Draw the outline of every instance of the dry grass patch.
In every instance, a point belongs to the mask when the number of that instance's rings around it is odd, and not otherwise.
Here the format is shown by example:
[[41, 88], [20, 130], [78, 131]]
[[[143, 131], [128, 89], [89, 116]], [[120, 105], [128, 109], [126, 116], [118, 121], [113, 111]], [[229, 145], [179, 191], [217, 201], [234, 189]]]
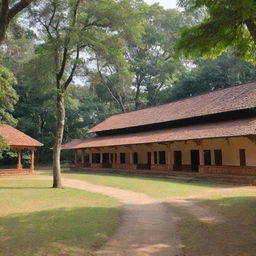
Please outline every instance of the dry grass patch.
[[207, 199], [197, 201], [195, 204], [197, 207], [206, 208], [209, 212], [209, 220], [213, 216], [221, 216], [221, 221], [206, 221], [191, 215], [185, 208], [177, 208], [178, 221], [177, 221], [184, 249], [184, 255], [189, 256], [255, 256], [256, 248], [256, 192], [239, 192], [239, 191], [223, 195], [213, 196]]

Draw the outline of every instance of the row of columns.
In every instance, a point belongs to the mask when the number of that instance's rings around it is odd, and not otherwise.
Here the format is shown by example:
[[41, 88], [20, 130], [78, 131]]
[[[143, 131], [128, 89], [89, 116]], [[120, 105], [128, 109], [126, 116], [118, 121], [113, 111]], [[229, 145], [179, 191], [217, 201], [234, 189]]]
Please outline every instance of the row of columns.
[[[22, 149], [17, 149], [18, 153], [18, 159], [17, 168], [18, 170], [22, 170], [23, 169], [22, 158]], [[34, 169], [35, 153], [35, 149], [33, 148], [29, 149], [31, 150], [31, 155], [30, 170], [33, 171]]]
[[[169, 144], [166, 144], [166, 164], [171, 166], [172, 165], [174, 164], [173, 153], [171, 147], [171, 143], [167, 143]], [[202, 141], [196, 141], [197, 146], [198, 144], [199, 150], [199, 158], [200, 162], [199, 165], [204, 165], [204, 150]], [[121, 164], [120, 163], [120, 151], [118, 155], [116, 152], [112, 152], [114, 153], [109, 153], [109, 163], [111, 163], [111, 154], [113, 154], [113, 163]], [[154, 152], [151, 145], [150, 149], [151, 155], [151, 165], [154, 165], [155, 163], [155, 157]], [[83, 148], [81, 151], [81, 164], [84, 165], [85, 161], [85, 151]], [[129, 164], [133, 164], [134, 162], [133, 156], [133, 152], [131, 149], [129, 152]], [[89, 151], [89, 164], [92, 164], [92, 156], [93, 152], [91, 151]], [[99, 152], [100, 156], [100, 164], [104, 163], [103, 162], [103, 152]], [[75, 164], [77, 164], [77, 150], [75, 150]], [[158, 158], [159, 160], [159, 155]]]

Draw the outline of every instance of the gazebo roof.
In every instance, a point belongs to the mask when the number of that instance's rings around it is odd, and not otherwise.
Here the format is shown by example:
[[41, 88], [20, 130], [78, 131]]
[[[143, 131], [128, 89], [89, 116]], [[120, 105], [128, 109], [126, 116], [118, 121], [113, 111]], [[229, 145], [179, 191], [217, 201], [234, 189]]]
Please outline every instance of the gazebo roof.
[[13, 147], [17, 146], [18, 147], [32, 147], [43, 146], [43, 144], [22, 132], [11, 126], [6, 124], [1, 124], [0, 127], [0, 136], [2, 136], [7, 142], [9, 146]]

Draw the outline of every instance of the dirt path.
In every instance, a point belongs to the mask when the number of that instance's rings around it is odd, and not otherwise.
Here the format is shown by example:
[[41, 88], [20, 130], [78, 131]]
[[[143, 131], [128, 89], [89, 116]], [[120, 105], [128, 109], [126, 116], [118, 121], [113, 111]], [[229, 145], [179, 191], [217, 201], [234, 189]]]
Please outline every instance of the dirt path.
[[[123, 204], [123, 214], [121, 223], [113, 237], [99, 250], [93, 253], [96, 256], [182, 256], [181, 248], [181, 244], [176, 231], [175, 218], [168, 204], [159, 201], [144, 194], [101, 185], [97, 185], [82, 181], [64, 178], [62, 180], [63, 185], [68, 187], [99, 193], [116, 199]], [[39, 179], [51, 179], [51, 177], [46, 176], [30, 175], [22, 178]]]
[[222, 188], [215, 188], [211, 190], [207, 191], [203, 192], [205, 193], [195, 194], [190, 196], [178, 197], [170, 197], [163, 199], [164, 202], [168, 202], [172, 204], [174, 204], [174, 206], [179, 207], [202, 222], [204, 222], [219, 223], [224, 221], [222, 217], [216, 213], [204, 206], [203, 208], [196, 203], [200, 200], [209, 198], [210, 196], [219, 195], [223, 195], [234, 192], [239, 191], [251, 191], [256, 192], [256, 187], [248, 186], [236, 186], [238, 187]]
[[[62, 181], [63, 185], [69, 187], [102, 194], [116, 199], [123, 204], [123, 214], [121, 223], [113, 237], [99, 250], [93, 253], [96, 256], [182, 256], [181, 243], [176, 231], [176, 222], [178, 218], [173, 215], [171, 204], [176, 207], [180, 207], [201, 221], [212, 222], [221, 222], [222, 218], [206, 208], [197, 205], [195, 201], [208, 197], [212, 195], [229, 193], [234, 191], [249, 190], [256, 191], [256, 188], [247, 186], [227, 188], [215, 188], [206, 192], [185, 197], [170, 197], [162, 199], [155, 199], [142, 193], [135, 192], [106, 186], [93, 184], [88, 182], [73, 179], [63, 178]], [[29, 175], [31, 176], [16, 176], [17, 178], [34, 179], [53, 179], [49, 176]]]

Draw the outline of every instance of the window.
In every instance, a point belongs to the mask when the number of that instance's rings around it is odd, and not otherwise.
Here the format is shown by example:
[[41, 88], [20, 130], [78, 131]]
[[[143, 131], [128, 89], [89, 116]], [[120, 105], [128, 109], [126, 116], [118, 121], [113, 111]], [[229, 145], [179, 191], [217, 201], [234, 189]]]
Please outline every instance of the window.
[[180, 166], [182, 165], [182, 152], [180, 151], [174, 151], [174, 164]]
[[207, 165], [211, 165], [211, 151], [209, 150], [204, 150], [204, 164]]
[[165, 151], [159, 151], [159, 164], [166, 164], [166, 156]]
[[158, 162], [158, 156], [157, 152], [154, 152], [154, 164], [157, 164]]
[[120, 162], [121, 164], [125, 164], [125, 153], [123, 152], [124, 153], [120, 153]]
[[100, 153], [92, 153], [92, 162], [95, 163], [100, 163]]
[[217, 166], [221, 166], [222, 164], [222, 152], [219, 148], [218, 150], [214, 150], [215, 160], [215, 165]]
[[138, 152], [133, 152], [133, 162], [134, 164], [138, 164]]
[[240, 166], [246, 166], [246, 156], [245, 149], [241, 149], [239, 150], [240, 160]]

